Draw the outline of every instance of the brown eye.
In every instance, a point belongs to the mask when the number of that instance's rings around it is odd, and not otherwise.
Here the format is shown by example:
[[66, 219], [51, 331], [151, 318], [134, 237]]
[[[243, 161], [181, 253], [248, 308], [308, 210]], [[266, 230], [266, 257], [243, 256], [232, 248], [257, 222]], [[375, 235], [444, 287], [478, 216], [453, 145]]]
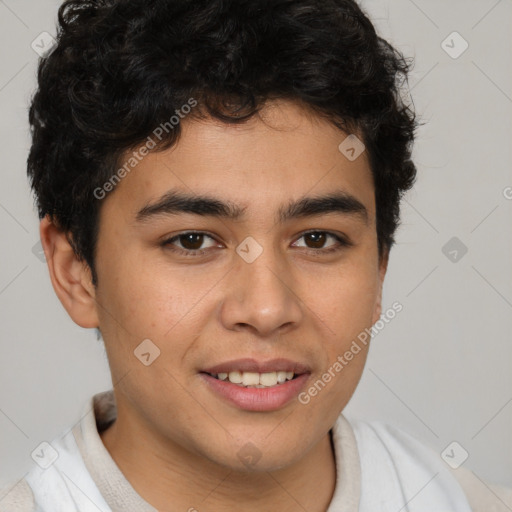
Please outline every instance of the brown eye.
[[[351, 245], [351, 243], [340, 236], [333, 233], [322, 231], [309, 231], [311, 232], [304, 233], [298, 240], [304, 239], [304, 245], [300, 244], [294, 246], [310, 249], [314, 252], [320, 253], [324, 253], [338, 250]], [[325, 246], [329, 239], [333, 239], [335, 243]]]
[[204, 235], [199, 233], [189, 233], [183, 234], [178, 236], [178, 239], [181, 245], [184, 249], [195, 250], [200, 249], [202, 244], [204, 240]]
[[[197, 255], [209, 252], [204, 249], [215, 247], [216, 243], [215, 239], [207, 234], [202, 232], [184, 232], [162, 242], [162, 246], [181, 254], [186, 255]], [[209, 239], [210, 244], [205, 246], [208, 242]]]
[[327, 239], [326, 233], [322, 232], [314, 232], [312, 233], [308, 233], [304, 236], [305, 240], [310, 242], [312, 244], [307, 246], [309, 247], [318, 249], [323, 247]]

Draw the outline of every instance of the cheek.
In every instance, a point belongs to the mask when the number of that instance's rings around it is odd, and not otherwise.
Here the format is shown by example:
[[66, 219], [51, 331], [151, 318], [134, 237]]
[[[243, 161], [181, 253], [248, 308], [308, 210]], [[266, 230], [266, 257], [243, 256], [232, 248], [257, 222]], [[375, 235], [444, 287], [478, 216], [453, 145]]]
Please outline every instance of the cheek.
[[343, 265], [329, 273], [324, 275], [321, 281], [317, 281], [317, 284], [309, 287], [309, 298], [308, 303], [312, 304], [312, 308], [325, 323], [328, 328], [332, 331], [338, 348], [349, 340], [355, 339], [359, 333], [371, 325], [377, 297], [379, 290], [376, 268], [370, 264], [365, 265], [356, 263], [351, 265]]
[[347, 272], [344, 276], [332, 281], [331, 293], [310, 297], [315, 307], [315, 313], [326, 321], [318, 324], [322, 326], [322, 346], [324, 353], [321, 370], [307, 389], [303, 397], [311, 417], [324, 417], [322, 421], [333, 422], [349, 401], [355, 391], [364, 369], [371, 339], [369, 332], [371, 327], [376, 295], [378, 288], [376, 280], [371, 277], [373, 273], [359, 274]]
[[339, 341], [330, 351], [327, 361], [319, 373], [315, 375], [303, 392], [298, 397], [300, 405], [310, 424], [316, 422], [319, 428], [329, 428], [349, 402], [356, 389], [362, 375], [368, 352], [368, 343], [349, 341]]
[[[99, 276], [102, 283], [99, 303], [109, 305], [100, 309], [100, 324], [105, 339], [114, 340], [110, 345], [112, 364], [115, 358], [121, 366], [138, 364], [133, 357], [133, 352], [143, 340], [150, 339], [160, 350], [159, 362], [176, 366], [173, 361], [180, 360], [184, 357], [187, 351], [194, 347], [194, 340], [200, 335], [205, 323], [214, 314], [213, 310], [219, 302], [214, 300], [216, 295], [215, 285], [219, 280], [219, 276], [206, 272], [180, 270], [152, 260], [151, 264], [144, 265], [144, 255], [129, 257], [125, 255], [124, 259], [118, 261], [118, 265], [103, 269], [103, 275]], [[172, 346], [172, 351], [167, 350]]]
[[193, 284], [184, 279], [182, 273], [172, 272], [153, 262], [145, 264], [146, 259], [143, 254], [135, 254], [131, 257], [126, 255], [114, 266], [104, 270], [104, 284], [102, 291], [102, 299], [110, 305], [124, 325], [131, 326], [133, 331], [143, 335], [148, 335], [140, 330], [151, 328], [154, 334], [160, 335], [174, 325], [190, 308], [199, 292]]

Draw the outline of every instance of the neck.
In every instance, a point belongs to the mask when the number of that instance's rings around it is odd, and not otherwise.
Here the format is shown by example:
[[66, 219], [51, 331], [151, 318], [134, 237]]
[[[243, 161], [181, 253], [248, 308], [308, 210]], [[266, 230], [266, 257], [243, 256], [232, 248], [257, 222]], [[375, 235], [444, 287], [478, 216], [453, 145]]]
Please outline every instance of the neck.
[[165, 443], [165, 447], [144, 428], [123, 420], [123, 416], [118, 409], [118, 418], [108, 429], [100, 434], [102, 441], [119, 468], [138, 494], [159, 511], [176, 510], [211, 512], [221, 510], [225, 512], [259, 512], [263, 510], [279, 510], [285, 512], [294, 512], [301, 509], [310, 512], [326, 512], [334, 492], [336, 476], [335, 460], [330, 435], [326, 435], [298, 461], [290, 466], [274, 471], [248, 472], [238, 472], [191, 453], [172, 443]]

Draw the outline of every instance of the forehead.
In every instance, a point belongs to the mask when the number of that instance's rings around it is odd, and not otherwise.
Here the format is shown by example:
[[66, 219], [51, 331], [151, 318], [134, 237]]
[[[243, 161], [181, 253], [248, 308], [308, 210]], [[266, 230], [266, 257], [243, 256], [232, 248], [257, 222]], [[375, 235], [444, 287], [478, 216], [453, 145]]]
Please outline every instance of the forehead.
[[364, 204], [370, 215], [374, 216], [374, 195], [373, 180], [367, 156], [364, 151], [354, 160], [349, 159], [339, 148], [349, 135], [326, 120], [314, 115], [291, 102], [274, 102], [265, 107], [260, 114], [241, 124], [228, 124], [212, 119], [186, 119], [182, 121], [180, 137], [174, 146], [166, 150], [147, 154], [127, 176], [123, 178], [106, 202], [122, 201], [125, 213], [133, 215], [147, 204], [158, 199], [168, 190], [180, 190], [188, 194], [208, 195], [239, 206], [249, 215], [252, 209], [281, 210], [287, 199], [321, 195], [340, 190], [356, 197]]

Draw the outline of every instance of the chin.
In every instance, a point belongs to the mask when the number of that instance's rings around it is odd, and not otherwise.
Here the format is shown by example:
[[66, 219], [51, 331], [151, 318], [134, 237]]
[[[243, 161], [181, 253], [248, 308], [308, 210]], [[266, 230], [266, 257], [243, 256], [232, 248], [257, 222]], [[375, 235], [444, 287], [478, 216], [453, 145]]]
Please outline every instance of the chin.
[[260, 436], [248, 436], [238, 442], [233, 439], [225, 446], [220, 443], [214, 444], [216, 450], [212, 452], [210, 444], [208, 452], [203, 455], [214, 463], [237, 473], [253, 474], [278, 471], [292, 465], [300, 460], [303, 455], [309, 451], [309, 445], [305, 447], [305, 440], [303, 435], [298, 436], [296, 440], [289, 436], [285, 439], [275, 438], [269, 443], [268, 433], [270, 429]]

